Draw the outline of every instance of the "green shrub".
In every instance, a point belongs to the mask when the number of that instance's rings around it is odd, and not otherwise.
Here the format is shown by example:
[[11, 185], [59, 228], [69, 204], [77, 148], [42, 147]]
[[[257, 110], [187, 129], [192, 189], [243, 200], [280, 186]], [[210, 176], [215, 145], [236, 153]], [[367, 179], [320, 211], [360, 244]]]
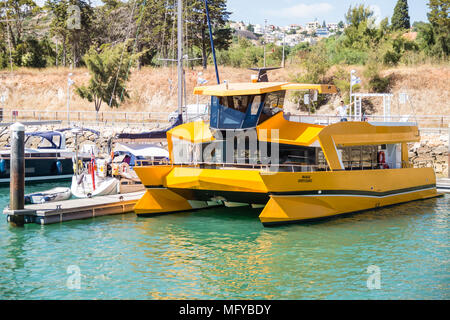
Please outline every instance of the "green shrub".
[[383, 62], [385, 65], [392, 66], [396, 66], [400, 60], [402, 56], [401, 54], [389, 50], [384, 54], [383, 58]]
[[378, 93], [384, 93], [389, 92], [390, 87], [391, 83], [391, 78], [389, 77], [384, 77], [384, 78], [378, 75], [376, 75], [376, 76], [370, 79], [369, 82], [369, 89], [371, 92]]

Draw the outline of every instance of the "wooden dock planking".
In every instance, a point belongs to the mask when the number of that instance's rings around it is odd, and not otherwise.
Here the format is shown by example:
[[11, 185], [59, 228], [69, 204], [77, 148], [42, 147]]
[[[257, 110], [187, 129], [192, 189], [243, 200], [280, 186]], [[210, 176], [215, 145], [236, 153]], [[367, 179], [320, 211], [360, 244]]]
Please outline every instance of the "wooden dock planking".
[[[58, 223], [67, 221], [91, 218], [101, 216], [121, 214], [132, 212], [135, 205], [145, 192], [137, 192], [132, 193], [112, 195], [83, 199], [77, 199], [40, 204], [28, 205], [24, 208], [33, 213], [26, 216], [26, 221], [44, 225], [47, 224]], [[4, 214], [10, 214], [11, 212], [5, 209]]]

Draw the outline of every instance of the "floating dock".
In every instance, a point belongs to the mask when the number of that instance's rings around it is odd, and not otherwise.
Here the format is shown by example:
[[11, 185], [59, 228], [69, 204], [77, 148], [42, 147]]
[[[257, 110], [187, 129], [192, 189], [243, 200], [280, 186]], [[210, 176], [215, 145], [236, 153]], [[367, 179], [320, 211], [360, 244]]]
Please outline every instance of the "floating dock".
[[43, 225], [90, 218], [102, 216], [122, 214], [133, 212], [133, 209], [138, 200], [143, 196], [144, 191], [132, 193], [121, 194], [82, 199], [77, 199], [39, 204], [29, 205], [25, 206], [25, 210], [19, 212], [12, 210], [6, 209], [2, 212], [8, 216], [8, 220], [15, 214], [20, 214], [24, 216], [24, 223], [35, 223]]
[[436, 185], [438, 192], [450, 193], [450, 178], [440, 178], [442, 179], [437, 179]]

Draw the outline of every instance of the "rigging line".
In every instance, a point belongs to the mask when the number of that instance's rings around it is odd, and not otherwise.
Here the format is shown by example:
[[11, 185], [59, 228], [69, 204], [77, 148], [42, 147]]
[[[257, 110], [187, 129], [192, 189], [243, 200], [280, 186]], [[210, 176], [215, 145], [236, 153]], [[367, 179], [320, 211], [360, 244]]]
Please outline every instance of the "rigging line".
[[[133, 56], [135, 52], [137, 44], [138, 36], [140, 31], [141, 21], [142, 23], [142, 18], [147, 0], [144, 0], [144, 1], [141, 7], [141, 11], [140, 16], [138, 20], [138, 26], [136, 34], [135, 41], [133, 46], [133, 50], [132, 55], [129, 62], [125, 79], [126, 82], [128, 80], [129, 70], [130, 70], [133, 59]], [[123, 99], [123, 95], [125, 88], [122, 88], [120, 99], [121, 100]]]
[[111, 108], [113, 98], [115, 94], [116, 85], [117, 85], [118, 78], [122, 64], [124, 52], [125, 50], [127, 41], [131, 33], [132, 26], [131, 22], [133, 18], [135, 9], [136, 9], [137, 0], [135, 0], [134, 3], [130, 17], [129, 26], [127, 34], [122, 51], [119, 64], [119, 68], [118, 68], [114, 84], [113, 89], [109, 103], [109, 107]]

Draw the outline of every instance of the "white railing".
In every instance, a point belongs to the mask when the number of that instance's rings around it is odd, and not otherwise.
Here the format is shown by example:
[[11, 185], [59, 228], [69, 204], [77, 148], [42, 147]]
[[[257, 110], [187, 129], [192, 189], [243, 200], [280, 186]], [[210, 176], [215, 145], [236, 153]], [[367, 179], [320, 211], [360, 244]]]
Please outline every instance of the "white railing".
[[[365, 120], [369, 122], [389, 122], [410, 123], [417, 124], [421, 130], [428, 131], [444, 131], [448, 130], [450, 119], [450, 115], [392, 115], [388, 116], [380, 115], [367, 115]], [[290, 121], [297, 122], [303, 122], [321, 125], [327, 125], [340, 122], [342, 117], [334, 115], [285, 115], [285, 118]], [[362, 119], [354, 119], [349, 115], [346, 120], [351, 121], [359, 121]]]
[[[203, 162], [179, 163], [171, 163], [160, 161], [140, 160], [136, 160], [136, 166], [168, 165], [174, 167], [202, 168], [209, 167], [213, 167], [217, 169], [247, 169], [258, 170], [269, 173], [272, 172], [304, 172], [331, 171], [330, 167], [326, 164], [311, 165], [299, 164], [260, 164], [238, 163]], [[423, 161], [407, 162], [403, 161], [379, 163], [367, 161], [344, 161], [344, 166], [346, 171], [362, 171], [383, 169], [386, 170], [393, 169], [412, 168], [410, 167], [419, 168], [430, 167], [434, 168], [434, 163], [431, 161]]]

